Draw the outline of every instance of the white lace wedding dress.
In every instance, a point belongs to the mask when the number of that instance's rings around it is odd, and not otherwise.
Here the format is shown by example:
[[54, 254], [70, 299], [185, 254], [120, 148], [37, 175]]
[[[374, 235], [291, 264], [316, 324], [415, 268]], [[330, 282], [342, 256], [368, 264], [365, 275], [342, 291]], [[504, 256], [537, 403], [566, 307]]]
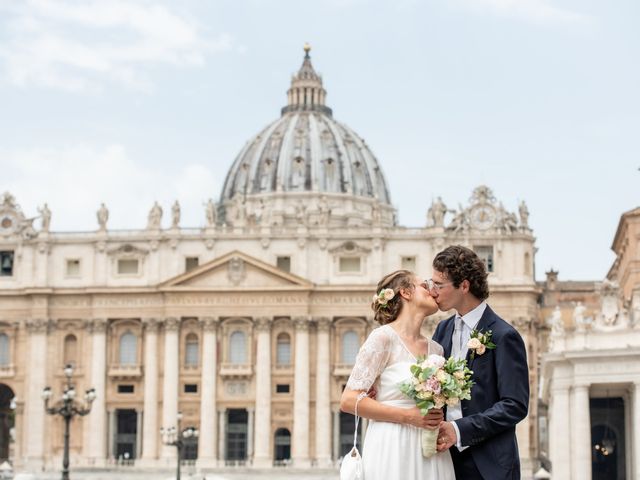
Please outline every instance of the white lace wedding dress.
[[[370, 420], [365, 436], [362, 454], [365, 480], [391, 480], [395, 479], [410, 480], [456, 480], [449, 451], [438, 453], [429, 458], [423, 458], [421, 446], [421, 429], [408, 425]], [[417, 360], [406, 347], [394, 329], [388, 324], [376, 329], [370, 334], [358, 353], [355, 365], [346, 386], [350, 390], [368, 390], [374, 384], [377, 392], [376, 400], [383, 404], [403, 408], [415, 407], [415, 402], [400, 392], [398, 385], [411, 377], [410, 367]], [[443, 354], [443, 348], [437, 343], [429, 339], [429, 354]]]

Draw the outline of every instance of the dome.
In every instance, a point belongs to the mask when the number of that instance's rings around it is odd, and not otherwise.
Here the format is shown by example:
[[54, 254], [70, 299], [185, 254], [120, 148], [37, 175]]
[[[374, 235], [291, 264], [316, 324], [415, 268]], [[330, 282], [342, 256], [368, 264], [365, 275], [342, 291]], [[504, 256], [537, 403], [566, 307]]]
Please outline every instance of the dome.
[[326, 92], [323, 87], [321, 76], [316, 73], [311, 63], [309, 47], [305, 45], [305, 56], [300, 70], [293, 77], [287, 94], [289, 103], [281, 110], [281, 116], [248, 141], [235, 160], [227, 175], [221, 197], [221, 204], [227, 203], [237, 195], [245, 197], [263, 194], [313, 193], [359, 197], [390, 207], [390, 199], [385, 179], [377, 160], [362, 138], [346, 125], [336, 121], [332, 115], [332, 110], [325, 105]]

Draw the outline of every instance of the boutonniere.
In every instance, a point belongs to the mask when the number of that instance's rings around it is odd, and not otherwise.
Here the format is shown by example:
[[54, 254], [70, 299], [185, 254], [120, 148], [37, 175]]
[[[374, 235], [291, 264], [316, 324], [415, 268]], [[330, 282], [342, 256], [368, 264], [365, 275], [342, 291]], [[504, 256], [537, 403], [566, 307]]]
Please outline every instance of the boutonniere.
[[484, 332], [473, 329], [470, 335], [470, 339], [467, 344], [468, 349], [472, 350], [471, 359], [475, 359], [474, 358], [476, 354], [479, 356], [484, 354], [487, 349], [491, 350], [496, 348], [496, 346], [492, 341], [492, 331], [490, 330]]

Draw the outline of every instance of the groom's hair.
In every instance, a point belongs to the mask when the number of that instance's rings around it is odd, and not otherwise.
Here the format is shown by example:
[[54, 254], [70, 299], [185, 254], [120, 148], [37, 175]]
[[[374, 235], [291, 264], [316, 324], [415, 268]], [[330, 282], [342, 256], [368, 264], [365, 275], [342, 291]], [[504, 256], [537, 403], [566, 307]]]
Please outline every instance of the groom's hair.
[[485, 300], [489, 295], [489, 289], [487, 279], [487, 271], [484, 263], [473, 250], [459, 245], [450, 246], [437, 254], [433, 261], [433, 267], [436, 271], [444, 273], [447, 279], [451, 281], [454, 287], [458, 288], [465, 279], [469, 281], [470, 285], [469, 289], [471, 294], [479, 300]]

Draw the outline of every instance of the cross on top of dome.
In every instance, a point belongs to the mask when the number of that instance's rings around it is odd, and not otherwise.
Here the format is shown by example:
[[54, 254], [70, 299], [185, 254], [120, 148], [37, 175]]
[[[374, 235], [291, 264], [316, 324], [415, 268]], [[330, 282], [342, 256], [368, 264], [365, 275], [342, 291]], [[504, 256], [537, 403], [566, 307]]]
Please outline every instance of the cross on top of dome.
[[287, 92], [288, 104], [280, 111], [283, 115], [289, 112], [300, 111], [317, 111], [325, 114], [331, 116], [333, 111], [325, 105], [326, 91], [323, 87], [322, 77], [315, 70], [311, 62], [310, 52], [311, 46], [306, 42], [303, 48], [305, 54], [302, 65], [297, 73], [292, 77], [291, 86]]

